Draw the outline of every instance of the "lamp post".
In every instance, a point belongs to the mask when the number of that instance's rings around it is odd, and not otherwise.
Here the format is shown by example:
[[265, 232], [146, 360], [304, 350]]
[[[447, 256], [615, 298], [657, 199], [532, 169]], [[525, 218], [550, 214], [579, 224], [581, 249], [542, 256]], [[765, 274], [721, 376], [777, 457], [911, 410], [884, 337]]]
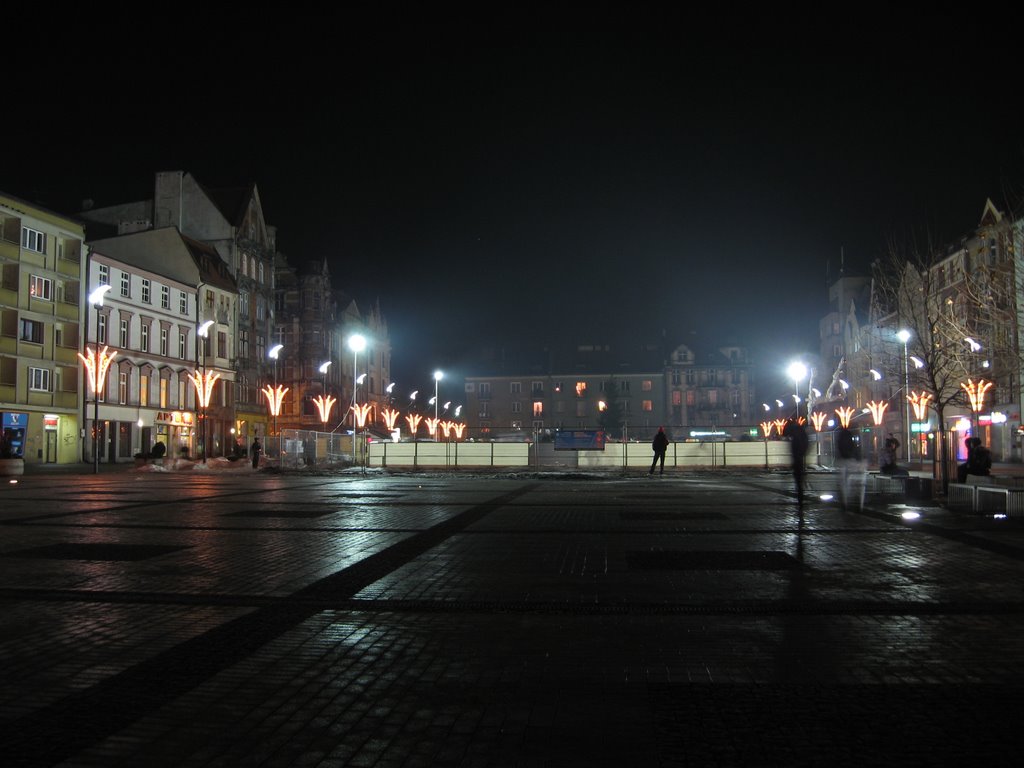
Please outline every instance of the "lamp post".
[[790, 378], [794, 380], [794, 394], [796, 402], [796, 415], [799, 419], [799, 405], [800, 401], [799, 392], [799, 382], [807, 376], [808, 372], [806, 365], [799, 361], [794, 361], [788, 366], [787, 371]]
[[[98, 454], [97, 450], [98, 432], [98, 403], [99, 387], [105, 383], [106, 370], [109, 365], [109, 359], [106, 364], [102, 366], [102, 374], [97, 378], [99, 367], [95, 369], [93, 378], [94, 398], [93, 445], [94, 473], [98, 473]], [[110, 284], [97, 286], [89, 295], [88, 301], [96, 310], [96, 350], [99, 350], [99, 322], [99, 311], [102, 306], [105, 293], [111, 289]], [[100, 354], [95, 360], [98, 367], [103, 358]]]
[[206, 380], [207, 380], [206, 365], [208, 335], [210, 327], [214, 324], [214, 320], [206, 320], [197, 328], [197, 338], [203, 338], [202, 351], [201, 378], [203, 385], [202, 391], [198, 382], [195, 389], [200, 398], [200, 405], [202, 409], [200, 416], [202, 424], [203, 464], [206, 464], [208, 451], [207, 410], [211, 389], [207, 389]]
[[905, 413], [906, 458], [909, 465], [911, 458], [911, 432], [910, 413], [911, 405], [909, 399], [909, 372], [908, 342], [911, 336], [911, 331], [904, 329], [900, 329], [897, 333], [897, 338], [903, 343], [904, 381], [904, 392], [907, 403]]
[[[276, 344], [269, 350], [268, 355], [274, 362], [274, 390], [278, 391], [278, 361], [280, 352], [283, 348], [283, 344]], [[273, 420], [273, 430], [276, 436], [277, 430], [277, 419], [282, 401], [279, 398], [276, 408], [272, 408]], [[283, 392], [279, 397], [283, 399]]]
[[[439, 370], [435, 370], [433, 376], [435, 384], [435, 391], [433, 403], [434, 403], [434, 411], [435, 425], [439, 417], [438, 412], [439, 403], [438, 400], [438, 388], [440, 380], [443, 378], [443, 372]], [[435, 439], [438, 436], [434, 435]]]

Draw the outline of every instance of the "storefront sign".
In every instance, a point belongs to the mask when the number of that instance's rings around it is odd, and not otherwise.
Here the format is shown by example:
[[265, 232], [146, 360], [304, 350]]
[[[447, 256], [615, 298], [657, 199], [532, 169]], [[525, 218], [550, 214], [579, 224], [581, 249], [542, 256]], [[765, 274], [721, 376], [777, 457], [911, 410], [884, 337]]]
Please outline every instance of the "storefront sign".
[[157, 412], [155, 419], [156, 423], [161, 424], [169, 424], [173, 426], [185, 427], [189, 427], [193, 425], [193, 414], [189, 412], [171, 411], [173, 412]]

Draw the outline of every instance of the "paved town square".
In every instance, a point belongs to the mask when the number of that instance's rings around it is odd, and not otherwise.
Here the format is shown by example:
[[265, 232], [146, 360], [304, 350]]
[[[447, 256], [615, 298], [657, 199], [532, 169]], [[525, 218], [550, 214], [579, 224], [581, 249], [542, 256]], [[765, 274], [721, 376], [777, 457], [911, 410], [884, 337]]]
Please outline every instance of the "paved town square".
[[809, 500], [799, 512], [788, 473], [731, 471], [648, 475], [375, 473], [320, 476], [269, 473], [167, 474], [121, 472], [29, 474], [0, 488], [0, 540], [2, 763], [9, 766], [347, 766], [1003, 765], [1020, 757], [1024, 708], [1024, 530], [1019, 519], [954, 514], [938, 506], [910, 507], [871, 497], [866, 509], [845, 511], [820, 495], [833, 489], [833, 475], [811, 474]]

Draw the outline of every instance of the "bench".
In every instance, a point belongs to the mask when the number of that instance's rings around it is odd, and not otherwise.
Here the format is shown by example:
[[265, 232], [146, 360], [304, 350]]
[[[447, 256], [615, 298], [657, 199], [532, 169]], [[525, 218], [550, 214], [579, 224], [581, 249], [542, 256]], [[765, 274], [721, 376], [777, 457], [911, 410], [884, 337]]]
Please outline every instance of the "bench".
[[907, 476], [895, 476], [878, 473], [870, 473], [871, 489], [872, 493], [888, 496], [900, 496], [905, 495]]
[[976, 504], [975, 511], [982, 512], [1000, 512], [1012, 517], [1024, 517], [1024, 488], [989, 485], [976, 485]]

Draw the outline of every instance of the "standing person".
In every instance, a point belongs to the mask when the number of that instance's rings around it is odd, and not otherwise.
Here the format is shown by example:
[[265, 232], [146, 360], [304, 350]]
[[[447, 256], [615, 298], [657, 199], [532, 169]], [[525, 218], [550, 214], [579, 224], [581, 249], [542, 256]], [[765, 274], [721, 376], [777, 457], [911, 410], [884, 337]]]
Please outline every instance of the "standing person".
[[256, 437], [251, 445], [250, 450], [252, 461], [252, 467], [255, 471], [258, 467], [260, 455], [262, 448], [258, 437]]
[[968, 474], [980, 476], [989, 476], [992, 464], [991, 453], [989, 449], [982, 444], [982, 440], [977, 437], [970, 438], [971, 444], [971, 449], [968, 461]]
[[861, 463], [860, 450], [851, 431], [846, 427], [841, 427], [836, 436], [836, 449], [840, 472], [840, 498], [842, 509], [846, 510], [856, 494], [859, 508], [863, 508], [863, 504], [866, 487], [865, 479]]
[[654, 452], [654, 458], [648, 475], [653, 475], [655, 467], [660, 461], [660, 474], [664, 474], [664, 465], [667, 449], [669, 442], [663, 427], [659, 427], [658, 431], [652, 442], [652, 448]]
[[798, 503], [798, 507], [802, 509], [806, 470], [805, 465], [809, 442], [806, 430], [802, 424], [796, 419], [791, 419], [783, 430], [783, 436], [789, 438], [792, 461], [792, 467]]

